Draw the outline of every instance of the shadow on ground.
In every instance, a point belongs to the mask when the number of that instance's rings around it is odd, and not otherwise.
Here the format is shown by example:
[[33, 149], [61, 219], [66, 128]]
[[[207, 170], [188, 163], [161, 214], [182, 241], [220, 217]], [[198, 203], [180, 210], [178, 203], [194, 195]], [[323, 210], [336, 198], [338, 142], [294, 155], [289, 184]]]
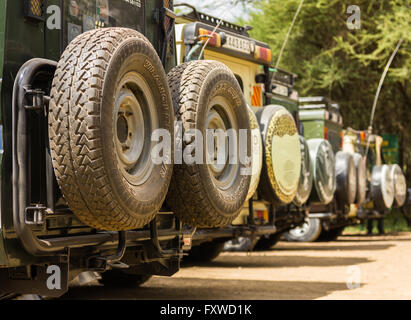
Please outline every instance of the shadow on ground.
[[363, 263], [372, 262], [369, 259], [360, 257], [320, 257], [298, 256], [283, 256], [275, 255], [271, 256], [251, 255], [224, 255], [211, 262], [201, 263], [183, 262], [183, 267], [190, 267], [196, 265], [203, 267], [216, 268], [236, 268], [240, 267], [245, 268], [276, 268], [299, 267], [303, 268], [306, 267], [324, 267], [349, 266], [355, 265]]
[[334, 245], [335, 243], [334, 241], [332, 245], [327, 246], [323, 245], [314, 245], [316, 244], [305, 246], [290, 246], [289, 244], [282, 246], [281, 245], [273, 247], [270, 251], [365, 251], [386, 250], [396, 245], [390, 244], [380, 244], [358, 245]]
[[375, 235], [371, 236], [364, 234], [345, 234], [336, 241], [336, 242], [346, 243], [353, 242], [351, 243], [372, 242], [387, 242], [391, 241], [400, 242], [410, 242], [411, 238], [405, 238], [397, 237], [402, 234], [400, 233], [388, 233], [390, 234], [380, 235]]
[[111, 289], [96, 285], [97, 286], [81, 287], [71, 288], [69, 292], [61, 298], [66, 300], [75, 299], [99, 300], [104, 299], [127, 300], [219, 300], [225, 299], [254, 300], [291, 299], [295, 300], [302, 299], [314, 299], [322, 297], [336, 291], [348, 290], [345, 283], [310, 282], [296, 281], [270, 281], [248, 280], [225, 280], [190, 278], [159, 278], [157, 277], [152, 279], [140, 288], [134, 289]]

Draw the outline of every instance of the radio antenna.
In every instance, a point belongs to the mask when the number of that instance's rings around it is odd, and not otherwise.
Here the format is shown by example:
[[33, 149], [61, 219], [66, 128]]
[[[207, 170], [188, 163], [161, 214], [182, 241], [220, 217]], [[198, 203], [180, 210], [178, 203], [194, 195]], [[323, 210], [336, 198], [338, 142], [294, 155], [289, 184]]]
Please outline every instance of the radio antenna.
[[368, 137], [367, 141], [367, 145], [365, 155], [365, 159], [367, 158], [370, 144], [370, 140], [373, 130], [373, 123], [375, 115], [377, 105], [379, 98], [380, 93], [384, 82], [390, 67], [393, 61], [403, 42], [403, 38], [401, 38], [398, 43], [386, 66], [381, 78], [380, 81], [376, 94], [374, 101], [371, 115], [370, 124], [368, 130], [369, 137]]
[[[217, 30], [218, 30], [226, 16], [229, 11], [230, 10], [226, 10], [223, 15], [220, 19], [219, 23], [217, 24], [212, 33], [211, 36], [213, 36]], [[204, 51], [208, 44], [211, 39], [211, 37], [209, 37], [204, 44], [202, 48], [198, 58], [201, 59], [202, 55], [203, 55]], [[232, 6], [235, 6], [237, 4], [238, 0], [234, 0], [232, 4]]]
[[288, 42], [289, 37], [293, 28], [297, 18], [302, 8], [304, 1], [305, 0], [301, 0], [301, 1], [297, 10], [295, 14], [292, 22], [287, 33], [286, 37], [284, 41], [278, 57], [278, 59], [275, 67], [278, 68], [284, 51], [286, 46]]

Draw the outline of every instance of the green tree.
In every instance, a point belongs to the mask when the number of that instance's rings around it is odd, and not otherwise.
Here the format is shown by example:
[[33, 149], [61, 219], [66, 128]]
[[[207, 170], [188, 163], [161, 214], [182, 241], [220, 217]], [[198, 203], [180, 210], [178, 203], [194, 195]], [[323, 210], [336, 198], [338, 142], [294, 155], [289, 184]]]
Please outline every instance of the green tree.
[[[373, 101], [382, 72], [398, 41], [403, 38], [404, 42], [390, 69], [380, 96], [374, 123], [375, 133], [397, 133], [400, 138], [400, 163], [407, 172], [408, 180], [411, 186], [411, 92], [410, 77], [411, 55], [411, 8], [409, 0], [356, 0], [355, 4], [361, 9], [361, 29], [351, 30], [347, 27], [348, 14], [346, 9], [353, 4], [353, 0], [306, 0], [289, 40], [280, 67], [298, 74], [297, 88], [301, 95], [325, 95], [340, 103], [346, 127], [350, 126], [359, 129], [368, 129]], [[249, 21], [241, 21], [253, 26], [252, 36], [270, 44], [273, 49], [275, 61], [300, 0], [266, 0], [256, 4], [256, 9], [250, 15]]]

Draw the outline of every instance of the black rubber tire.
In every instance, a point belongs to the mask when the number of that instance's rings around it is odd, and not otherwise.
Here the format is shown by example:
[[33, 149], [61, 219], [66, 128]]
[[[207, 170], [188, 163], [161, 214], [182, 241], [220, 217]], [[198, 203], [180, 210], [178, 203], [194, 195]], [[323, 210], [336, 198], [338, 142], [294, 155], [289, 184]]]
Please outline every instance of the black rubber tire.
[[323, 229], [322, 226], [321, 220], [317, 218], [309, 218], [308, 223], [309, 221], [309, 226], [307, 230], [308, 231], [303, 234], [297, 235], [295, 231], [297, 229], [298, 231], [298, 228], [289, 231], [283, 234], [283, 236], [286, 241], [293, 242], [313, 242], [317, 241], [320, 236]]
[[[54, 78], [50, 102], [49, 129], [51, 152], [57, 181], [70, 208], [83, 223], [98, 229], [117, 231], [140, 228], [148, 224], [155, 216], [163, 203], [167, 193], [172, 174], [173, 164], [154, 164], [153, 170], [147, 173], [146, 178], [141, 184], [136, 185], [128, 180], [119, 164], [119, 155], [115, 147], [114, 120], [116, 116], [114, 108], [119, 91], [119, 80], [125, 75], [135, 72], [149, 88], [152, 99], [147, 101], [138, 88], [131, 88], [141, 105], [154, 105], [158, 119], [158, 127], [167, 130], [173, 138], [174, 122], [171, 98], [165, 73], [160, 60], [155, 50], [147, 39], [137, 31], [124, 28], [105, 28], [87, 32], [75, 38], [63, 53]], [[144, 142], [144, 154], [151, 158], [152, 143]], [[145, 113], [144, 124], [152, 119], [153, 115]], [[151, 135], [150, 126], [146, 135]]]
[[353, 155], [354, 163], [356, 168], [357, 176], [357, 191], [355, 203], [359, 205], [360, 205], [365, 202], [366, 198], [367, 188], [367, 171], [364, 159], [360, 153], [356, 153]]
[[255, 251], [265, 251], [270, 249], [277, 244], [280, 240], [282, 236], [281, 232], [280, 233], [271, 235], [267, 236], [263, 236], [259, 239], [254, 248]]
[[[182, 122], [183, 135], [193, 129], [199, 130], [205, 138], [207, 116], [214, 103], [215, 99], [222, 99], [231, 114], [231, 121], [227, 120], [229, 125], [226, 129], [233, 128], [234, 124], [239, 129], [247, 129], [247, 153], [250, 158], [251, 140], [250, 122], [246, 103], [243, 94], [235, 77], [232, 73], [224, 64], [214, 61], [193, 61], [179, 66], [170, 71], [168, 77], [173, 99], [176, 120]], [[232, 176], [230, 185], [222, 188], [212, 174], [206, 161], [205, 151], [202, 164], [176, 164], [169, 192], [167, 198], [167, 203], [170, 208], [185, 224], [200, 227], [221, 227], [229, 224], [238, 216], [247, 197], [251, 179], [251, 175], [242, 175], [243, 170], [250, 170], [250, 164], [239, 163], [238, 170]], [[184, 151], [195, 146], [195, 138], [188, 141], [184, 138], [182, 142]]]
[[353, 157], [350, 153], [340, 151], [336, 153], [335, 159], [336, 181], [337, 182], [336, 193], [336, 198], [339, 204], [344, 205], [349, 205], [353, 204], [356, 198], [357, 190], [357, 180], [356, 169]]
[[323, 230], [320, 235], [317, 241], [329, 242], [330, 241], [336, 241], [338, 238], [342, 233], [344, 231], [344, 227], [339, 227], [341, 228], [335, 228], [327, 231]]
[[221, 254], [224, 249], [225, 242], [216, 240], [215, 241], [207, 242], [201, 244], [197, 246], [192, 247], [191, 252], [190, 250], [189, 255], [184, 258], [184, 261], [191, 263], [195, 262], [198, 263], [205, 263], [210, 262], [214, 260]]
[[[262, 134], [264, 155], [262, 171], [258, 188], [258, 193], [261, 198], [266, 201], [277, 206], [286, 205], [292, 202], [296, 195], [299, 183], [301, 170], [301, 151], [300, 141], [296, 124], [292, 115], [284, 107], [276, 105], [270, 105], [261, 109], [257, 112], [257, 116]], [[274, 139], [276, 137], [281, 138], [287, 136], [295, 136], [295, 143], [290, 147], [296, 147], [292, 152], [283, 145], [280, 148]], [[283, 152], [283, 156], [288, 161], [280, 166], [279, 163], [275, 162], [272, 156], [273, 152]], [[275, 168], [282, 169], [281, 180], [277, 174]], [[292, 185], [287, 191], [284, 187], [284, 181]]]
[[106, 287], [111, 288], [137, 288], [149, 281], [152, 276], [150, 275], [138, 275], [125, 273], [124, 271], [118, 270], [110, 270], [101, 274], [101, 279], [98, 281]]

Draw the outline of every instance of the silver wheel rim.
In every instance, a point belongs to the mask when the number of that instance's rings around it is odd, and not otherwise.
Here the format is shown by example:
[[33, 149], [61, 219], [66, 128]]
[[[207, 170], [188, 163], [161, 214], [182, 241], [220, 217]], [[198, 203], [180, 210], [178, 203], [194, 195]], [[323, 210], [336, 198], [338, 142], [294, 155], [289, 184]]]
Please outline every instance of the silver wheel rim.
[[289, 231], [290, 235], [291, 235], [296, 238], [300, 238], [304, 236], [309, 232], [311, 225], [310, 219], [305, 219], [303, 225], [300, 226], [293, 229]]
[[[216, 186], [223, 190], [229, 189], [235, 182], [239, 168], [238, 159], [238, 144], [236, 139], [235, 144], [231, 146], [230, 145], [227, 135], [225, 135], [224, 146], [225, 144], [225, 150], [220, 150], [216, 138], [214, 138], [214, 144], [212, 147], [208, 142], [208, 137], [206, 137], [206, 149], [208, 169]], [[222, 97], [215, 97], [211, 102], [208, 109], [205, 126], [206, 130], [222, 130], [225, 134], [229, 129], [234, 129], [238, 133], [238, 126], [235, 120], [236, 118], [232, 111], [228, 102]], [[237, 159], [236, 163], [230, 163], [230, 147], [235, 148], [232, 153], [237, 155]], [[224, 163], [218, 163], [217, 161], [219, 152], [220, 154], [220, 159], [224, 159]]]
[[114, 142], [117, 155], [118, 165], [124, 177], [129, 183], [137, 186], [145, 183], [150, 176], [154, 168], [154, 164], [151, 158], [151, 151], [154, 145], [151, 139], [151, 133], [159, 127], [157, 113], [154, 102], [153, 95], [146, 81], [137, 72], [129, 72], [122, 77], [116, 95], [113, 118], [114, 138]]

